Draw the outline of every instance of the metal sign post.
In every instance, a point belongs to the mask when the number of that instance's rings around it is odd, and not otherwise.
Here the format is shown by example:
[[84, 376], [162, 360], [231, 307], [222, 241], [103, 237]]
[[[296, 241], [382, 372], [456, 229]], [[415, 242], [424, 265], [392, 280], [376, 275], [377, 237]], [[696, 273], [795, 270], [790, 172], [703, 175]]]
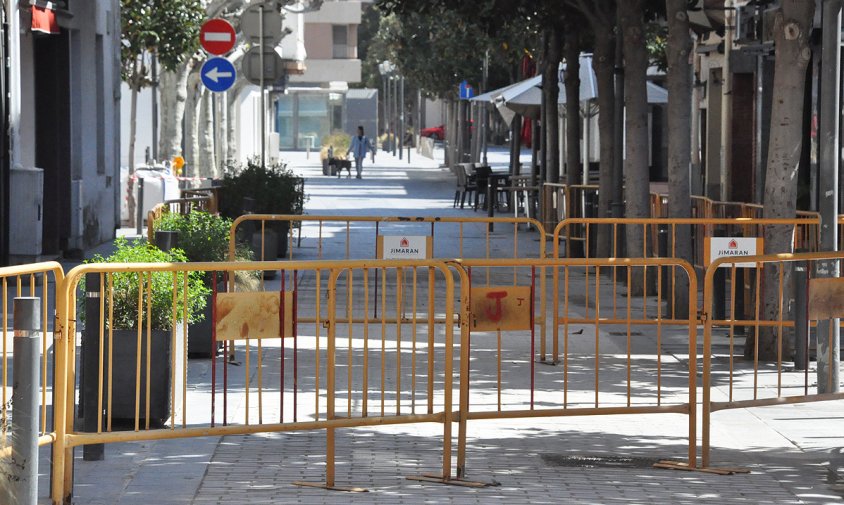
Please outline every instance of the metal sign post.
[[[260, 94], [261, 166], [265, 168], [266, 160], [266, 107], [265, 100], [266, 82], [268, 78], [274, 82], [283, 77], [283, 66], [273, 48], [282, 39], [282, 18], [280, 13], [273, 8], [274, 3], [260, 3], [247, 8], [241, 17], [241, 30], [244, 36], [251, 42], [257, 45], [258, 53], [258, 70], [252, 62], [254, 58], [252, 48], [244, 59], [242, 70], [247, 79], [260, 87]], [[269, 70], [266, 65], [268, 52], [272, 53], [272, 66]]]

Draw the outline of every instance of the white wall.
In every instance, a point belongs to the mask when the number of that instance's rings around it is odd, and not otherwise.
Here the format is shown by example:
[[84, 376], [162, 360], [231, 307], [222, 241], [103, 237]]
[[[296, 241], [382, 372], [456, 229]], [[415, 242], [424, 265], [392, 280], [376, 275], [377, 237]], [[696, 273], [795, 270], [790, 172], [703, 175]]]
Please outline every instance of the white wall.
[[[138, 93], [136, 129], [135, 153], [134, 157], [136, 166], [145, 163], [145, 150], [148, 146], [151, 154], [153, 149], [152, 128], [152, 100], [153, 92], [151, 88], [145, 88]], [[129, 151], [131, 104], [131, 89], [125, 83], [121, 83], [121, 96], [120, 109], [123, 127], [120, 133], [120, 166], [129, 167]]]
[[324, 60], [306, 59], [305, 63], [306, 67], [305, 73], [301, 75], [294, 75], [290, 77], [290, 83], [297, 83], [304, 82], [311, 83], [326, 83], [339, 81], [355, 83], [361, 81], [361, 61], [358, 59], [330, 59]]
[[[62, 231], [67, 240], [66, 250], [83, 250], [113, 238], [117, 222], [119, 133], [121, 129], [119, 121], [119, 4], [117, 0], [103, 0], [96, 2], [72, 2], [72, 17], [58, 17], [60, 27], [68, 36], [70, 77], [68, 82], [55, 82], [56, 93], [66, 92], [70, 102], [70, 206], [60, 211], [70, 213], [70, 228]], [[19, 40], [21, 49], [19, 59], [11, 63], [20, 69], [21, 81], [20, 90], [11, 89], [11, 93], [17, 92], [21, 103], [21, 117], [13, 128], [20, 132], [13, 156], [24, 170], [35, 169], [36, 149], [50, 149], [44, 143], [38, 144], [35, 137], [36, 117], [35, 113], [34, 78], [35, 59], [32, 48], [33, 37], [29, 29], [30, 16], [27, 9], [21, 8]], [[21, 233], [33, 233], [33, 227], [41, 228], [42, 222], [36, 222], [11, 208], [10, 239]], [[15, 249], [16, 259], [27, 261], [41, 254], [41, 245], [32, 241], [24, 250]], [[12, 185], [11, 192], [34, 192], [40, 189], [27, 186], [26, 181]], [[50, 173], [44, 173], [44, 177], [55, 177]], [[98, 35], [101, 41], [98, 52]], [[20, 182], [28, 179], [16, 178]]]
[[[238, 119], [237, 150], [238, 160], [244, 164], [249, 158], [260, 156], [261, 149], [260, 136], [260, 92], [258, 86], [248, 85], [242, 90], [236, 101], [236, 114]], [[266, 131], [268, 133], [274, 130], [274, 124], [267, 118]], [[269, 109], [269, 98], [266, 103]]]
[[360, 24], [361, 20], [361, 2], [354, 0], [346, 0], [342, 1], [325, 1], [319, 11], [304, 14], [304, 22], [309, 23], [349, 24]]
[[443, 108], [443, 102], [439, 100], [424, 99], [424, 105], [425, 111], [423, 128], [433, 127], [438, 126], [444, 123]]

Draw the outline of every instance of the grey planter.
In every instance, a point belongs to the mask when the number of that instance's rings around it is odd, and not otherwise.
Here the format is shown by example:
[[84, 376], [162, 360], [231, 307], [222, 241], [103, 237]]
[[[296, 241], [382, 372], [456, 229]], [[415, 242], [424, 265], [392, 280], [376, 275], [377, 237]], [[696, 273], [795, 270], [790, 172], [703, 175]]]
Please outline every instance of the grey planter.
[[[118, 427], [133, 428], [135, 416], [137, 359], [137, 330], [122, 330], [114, 329], [113, 334], [113, 371], [111, 376], [113, 391], [111, 402], [112, 418]], [[171, 330], [153, 330], [150, 334], [150, 408], [149, 415], [151, 426], [161, 426], [176, 412], [171, 408], [172, 350]], [[175, 410], [180, 411], [183, 397], [184, 347], [183, 328], [181, 324], [177, 326], [175, 347], [176, 387]], [[142, 332], [141, 347], [141, 363], [139, 411], [140, 423], [143, 428], [146, 418], [146, 388], [147, 336], [145, 328]], [[106, 338], [104, 348], [106, 374], [108, 374], [108, 338]]]
[[[212, 357], [212, 335], [213, 295], [209, 294], [206, 299], [206, 304], [203, 312], [204, 316], [204, 320], [189, 325], [188, 348], [188, 358], [208, 358]], [[222, 292], [226, 290], [226, 286], [222, 275], [218, 273], [217, 291]], [[207, 274], [206, 281], [206, 285], [211, 287], [212, 281], [211, 274]]]
[[206, 306], [203, 312], [205, 316], [203, 320], [197, 323], [189, 324], [188, 351], [188, 358], [208, 358], [212, 357], [212, 314], [213, 310], [212, 303], [212, 296], [208, 295], [206, 302]]

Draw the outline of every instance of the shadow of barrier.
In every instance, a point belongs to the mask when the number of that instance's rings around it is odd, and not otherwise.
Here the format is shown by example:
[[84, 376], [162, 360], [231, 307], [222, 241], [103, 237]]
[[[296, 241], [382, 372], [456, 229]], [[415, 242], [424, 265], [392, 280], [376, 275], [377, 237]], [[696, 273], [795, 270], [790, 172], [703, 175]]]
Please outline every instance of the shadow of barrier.
[[14, 392], [12, 383], [13, 365], [12, 341], [14, 322], [10, 315], [13, 311], [13, 299], [17, 297], [37, 297], [40, 301], [41, 348], [40, 350], [39, 383], [38, 447], [50, 444], [55, 440], [51, 406], [60, 404], [63, 398], [56, 398], [54, 392], [65, 390], [64, 386], [61, 382], [64, 378], [52, 373], [50, 366], [53, 361], [51, 353], [56, 349], [50, 343], [50, 337], [61, 338], [61, 330], [52, 325], [53, 321], [50, 316], [55, 309], [58, 297], [62, 294], [55, 288], [63, 283], [64, 273], [60, 264], [56, 262], [43, 262], [26, 265], [5, 267], [0, 268], [0, 284], [2, 284], [2, 308], [2, 342], [0, 346], [2, 357], [0, 361], [0, 402], [0, 464], [10, 461], [13, 456], [13, 449], [10, 436], [15, 406], [10, 401]]
[[[516, 258], [521, 257], [542, 258], [546, 257], [546, 233], [537, 219], [509, 217], [490, 218], [342, 216], [248, 214], [239, 217], [233, 222], [230, 235], [229, 258], [234, 259], [238, 240], [252, 243], [256, 259], [267, 260], [285, 257], [292, 260], [294, 256], [292, 247], [280, 247], [275, 251], [268, 243], [282, 234], [286, 235], [288, 244], [293, 244], [293, 228], [301, 230], [297, 245], [301, 245], [302, 235], [315, 243], [315, 251], [301, 252], [296, 256], [311, 255], [305, 259], [321, 259], [342, 260], [384, 258], [389, 259], [461, 258], [471, 257], [492, 258]], [[392, 257], [384, 248], [383, 236], [410, 237], [411, 243], [416, 239], [419, 251], [401, 258]], [[535, 227], [539, 232], [535, 239], [519, 226]], [[500, 225], [494, 233], [491, 225]], [[509, 226], [513, 233], [505, 231]], [[335, 256], [331, 251], [339, 251]]]
[[[823, 253], [763, 255], [740, 258], [721, 258], [711, 264], [705, 274], [703, 306], [701, 316], [704, 322], [702, 431], [702, 465], [709, 468], [711, 461], [711, 414], [723, 410], [844, 399], [844, 393], [837, 393], [840, 383], [832, 349], [840, 318], [844, 313], [844, 279], [818, 276], [818, 272], [840, 272], [844, 253]], [[725, 270], [729, 286], [726, 318], [718, 319], [712, 318], [716, 274]], [[754, 286], [748, 306], [752, 308], [749, 315], [738, 310], [737, 306], [742, 298], [737, 292], [737, 285], [741, 284], [739, 269], [752, 280]], [[817, 385], [809, 376], [813, 342], [819, 344], [816, 349]], [[736, 355], [737, 349], [743, 349], [743, 353]]]
[[[685, 261], [673, 259], [647, 258], [639, 259], [481, 260], [464, 260], [454, 263], [460, 276], [461, 296], [460, 391], [457, 478], [466, 476], [466, 442], [468, 421], [595, 415], [675, 413], [688, 416], [688, 450], [686, 463], [661, 462], [662, 467], [690, 469], [696, 467], [696, 376], [697, 362], [695, 313], [697, 285], [694, 269]], [[624, 289], [630, 293], [636, 269], [661, 271], [669, 266], [681, 270], [688, 276], [688, 313], [693, 316], [682, 320], [666, 318], [661, 305], [666, 301], [660, 294], [645, 303], [652, 312], [628, 294], [623, 316], [609, 315], [607, 297], [614, 296], [608, 286], [613, 280], [603, 273], [623, 268], [627, 273]], [[537, 312], [541, 295], [536, 282], [537, 276], [544, 276], [550, 268], [556, 276], [560, 270], [565, 280], [562, 298], [554, 288], [554, 329], [563, 328], [564, 336], [561, 366], [536, 367], [536, 363], [555, 364], [536, 359], [536, 328], [541, 317]], [[663, 333], [673, 328], [673, 339], [686, 349], [686, 363], [676, 358], [680, 352], [663, 353]], [[569, 282], [577, 278], [588, 279], [586, 291], [569, 289]]]

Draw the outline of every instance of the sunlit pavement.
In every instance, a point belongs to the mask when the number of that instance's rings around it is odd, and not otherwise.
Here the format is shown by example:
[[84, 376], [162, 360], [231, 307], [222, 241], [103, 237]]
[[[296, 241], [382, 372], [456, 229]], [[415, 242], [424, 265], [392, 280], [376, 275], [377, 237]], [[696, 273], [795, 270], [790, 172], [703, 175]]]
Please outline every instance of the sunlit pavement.
[[[436, 423], [337, 430], [337, 485], [367, 488], [367, 493], [348, 493], [293, 486], [295, 480], [318, 482], [325, 477], [325, 435], [323, 431], [218, 437], [107, 445], [105, 462], [84, 462], [77, 448], [74, 503], [87, 504], [397, 503], [827, 503], [841, 501], [842, 488], [837, 483], [844, 414], [840, 401], [717, 412], [712, 417], [713, 466], [748, 467], [750, 474], [724, 475], [654, 469], [650, 465], [661, 458], [683, 460], [687, 446], [687, 417], [679, 414], [667, 414], [507, 419], [469, 421], [466, 478], [494, 485], [480, 489], [416, 482], [405, 477], [438, 471], [442, 464], [442, 426]], [[290, 153], [286, 156], [293, 170], [306, 177], [309, 215], [478, 216], [472, 209], [453, 209], [454, 179], [448, 171], [414, 153], [411, 164], [380, 152], [373, 164], [367, 160], [362, 179], [323, 177], [317, 154]], [[626, 396], [618, 390], [626, 383], [624, 337], [601, 330], [602, 394], [621, 404]], [[506, 364], [516, 371], [504, 376], [503, 406], [524, 405], [530, 382], [526, 373], [525, 339], [513, 334], [501, 341]], [[588, 404], [594, 344], [588, 327], [581, 337], [571, 339], [570, 402]], [[667, 402], [682, 387], [688, 356], [684, 333], [667, 330], [661, 340]], [[472, 375], [480, 383], [496, 374], [494, 337], [481, 335], [473, 343]], [[537, 404], [560, 402], [562, 366], [537, 364]], [[632, 351], [642, 364], [633, 370], [633, 378], [647, 395], [648, 374], [656, 356], [656, 339], [647, 334], [636, 340]], [[208, 415], [208, 393], [198, 390], [189, 395], [189, 411], [198, 416]], [[497, 398], [493, 387], [473, 393], [472, 404], [494, 410]], [[191, 383], [208, 383], [209, 362], [191, 361]], [[231, 393], [229, 416], [242, 421], [247, 413], [243, 396]], [[261, 414], [271, 420], [279, 415], [280, 402], [267, 401]], [[313, 400], [299, 399], [300, 417], [312, 416], [315, 406]], [[314, 343], [305, 337], [300, 344], [304, 370]], [[267, 343], [264, 359], [267, 363], [279, 358], [279, 345]], [[372, 243], [354, 243], [352, 257], [373, 251]], [[299, 258], [315, 254], [307, 233]], [[234, 390], [245, 375], [242, 366], [232, 373]], [[506, 163], [506, 151], [491, 154], [490, 163]], [[269, 366], [266, 381], [278, 380], [278, 371]], [[41, 488], [46, 503], [47, 480], [43, 478]], [[724, 387], [714, 393], [724, 400]], [[255, 416], [255, 402], [250, 405], [250, 417]], [[345, 387], [338, 372], [338, 389]], [[50, 464], [42, 464], [44, 478]], [[252, 362], [250, 378], [257, 374]]]

